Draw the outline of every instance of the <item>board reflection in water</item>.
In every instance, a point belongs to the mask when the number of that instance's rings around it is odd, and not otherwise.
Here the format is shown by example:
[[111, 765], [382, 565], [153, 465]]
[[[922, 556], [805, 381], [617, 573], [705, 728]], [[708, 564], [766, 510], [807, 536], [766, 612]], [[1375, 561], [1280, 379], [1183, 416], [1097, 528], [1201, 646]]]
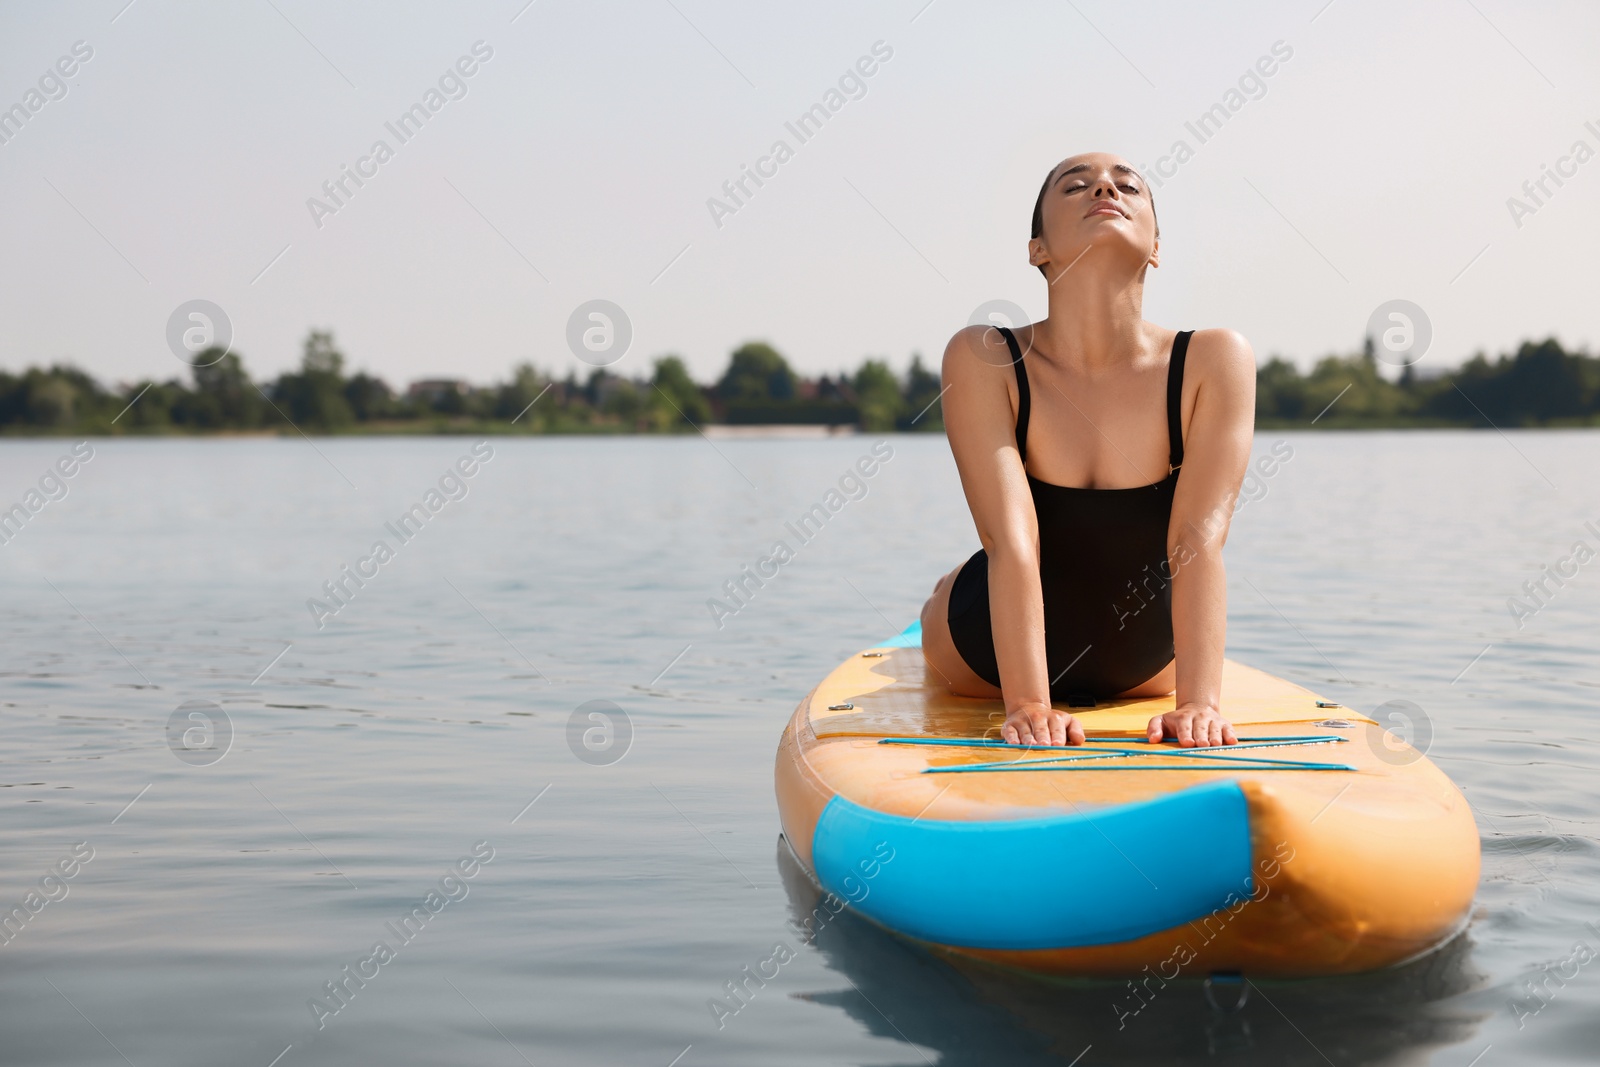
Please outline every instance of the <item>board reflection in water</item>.
[[1472, 940], [1464, 932], [1422, 958], [1396, 968], [1361, 975], [1298, 980], [1244, 980], [1241, 995], [1219, 981], [1207, 996], [1203, 976], [1134, 984], [1127, 980], [1049, 979], [1000, 970], [953, 954], [936, 953], [874, 925], [826, 894], [810, 879], [780, 834], [776, 860], [797, 930], [847, 984], [846, 989], [795, 994], [812, 1003], [839, 1008], [876, 1036], [902, 1041], [936, 1054], [938, 1067], [1114, 1063], [1125, 1065], [1237, 1062], [1282, 1065], [1423, 1064], [1434, 1049], [1469, 1040], [1489, 1013], [1462, 1009], [1461, 1001], [1443, 1002], [1482, 985], [1486, 979], [1471, 963]]

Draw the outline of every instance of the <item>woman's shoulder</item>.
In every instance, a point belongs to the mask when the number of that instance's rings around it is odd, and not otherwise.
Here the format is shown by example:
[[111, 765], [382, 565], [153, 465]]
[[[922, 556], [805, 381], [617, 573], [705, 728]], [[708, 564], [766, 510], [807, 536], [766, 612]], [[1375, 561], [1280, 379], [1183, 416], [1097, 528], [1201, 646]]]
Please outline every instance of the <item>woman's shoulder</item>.
[[[946, 384], [958, 381], [992, 380], [998, 383], [1009, 379], [1012, 360], [1008, 344], [999, 330], [992, 326], [981, 324], [967, 325], [955, 332], [947, 344], [942, 361], [942, 371]], [[994, 373], [1001, 370], [1006, 372], [1002, 375]]]
[[1019, 398], [1016, 375], [1011, 366], [1012, 359], [1005, 338], [993, 326], [971, 325], [957, 331], [946, 346], [941, 365], [941, 401], [947, 435], [954, 441], [958, 439], [998, 442], [997, 434], [1008, 436], [1018, 408]]
[[1198, 358], [1213, 364], [1231, 364], [1243, 361], [1254, 363], [1253, 349], [1247, 338], [1237, 330], [1219, 327], [1193, 330], [1188, 350], [1189, 358]]
[[1210, 328], [1193, 331], [1187, 351], [1185, 365], [1186, 375], [1192, 373], [1199, 379], [1230, 383], [1247, 380], [1253, 384], [1256, 370], [1255, 356], [1250, 342], [1238, 331], [1227, 328]]

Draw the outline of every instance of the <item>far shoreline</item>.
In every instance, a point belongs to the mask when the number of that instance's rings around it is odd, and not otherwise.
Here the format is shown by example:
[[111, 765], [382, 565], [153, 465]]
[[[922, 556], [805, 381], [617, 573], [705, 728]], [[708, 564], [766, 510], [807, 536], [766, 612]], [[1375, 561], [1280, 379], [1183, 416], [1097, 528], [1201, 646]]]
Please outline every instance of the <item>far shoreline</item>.
[[[193, 354], [192, 381], [147, 379], [108, 387], [74, 366], [30, 367], [17, 376], [0, 369], [0, 438], [106, 437], [423, 436], [451, 435], [550, 436], [699, 434], [709, 439], [813, 439], [859, 432], [943, 433], [942, 378], [914, 352], [904, 373], [891, 369], [886, 357], [866, 358], [856, 370], [811, 377], [798, 373], [770, 343], [749, 340], [731, 353], [727, 368], [714, 383], [696, 382], [680, 355], [662, 355], [628, 377], [593, 362], [584, 381], [570, 368], [563, 380], [523, 362], [503, 381], [478, 386], [458, 378], [419, 378], [400, 391], [366, 370], [347, 375], [345, 358], [328, 331], [312, 330], [305, 339], [300, 369], [263, 382], [251, 377], [239, 352], [215, 347]], [[1358, 354], [1325, 356], [1306, 372], [1277, 356], [1257, 365], [1254, 414], [1258, 430], [1578, 429], [1600, 427], [1600, 357], [1568, 351], [1553, 337], [1490, 360], [1481, 352], [1448, 371], [1383, 364], [1370, 335]]]
[[[621, 427], [589, 426], [578, 428], [523, 430], [499, 421], [418, 426], [409, 423], [392, 426], [361, 426], [330, 432], [321, 429], [189, 430], [170, 428], [142, 428], [124, 431], [85, 426], [68, 430], [23, 432], [0, 431], [0, 442], [87, 439], [107, 441], [188, 439], [201, 440], [290, 440], [307, 437], [320, 439], [405, 438], [486, 436], [500, 438], [690, 438], [700, 435], [719, 441], [818, 441], [869, 435], [913, 437], [943, 436], [942, 429], [927, 431], [890, 429], [870, 430], [857, 426], [821, 426], [806, 424], [758, 426], [710, 423], [694, 429], [647, 431]], [[1357, 433], [1389, 431], [1420, 432], [1459, 431], [1484, 432], [1551, 432], [1600, 430], [1600, 421], [1528, 425], [1495, 426], [1487, 424], [1402, 422], [1376, 424], [1368, 422], [1323, 420], [1319, 425], [1265, 419], [1254, 426], [1257, 434], [1268, 432]]]

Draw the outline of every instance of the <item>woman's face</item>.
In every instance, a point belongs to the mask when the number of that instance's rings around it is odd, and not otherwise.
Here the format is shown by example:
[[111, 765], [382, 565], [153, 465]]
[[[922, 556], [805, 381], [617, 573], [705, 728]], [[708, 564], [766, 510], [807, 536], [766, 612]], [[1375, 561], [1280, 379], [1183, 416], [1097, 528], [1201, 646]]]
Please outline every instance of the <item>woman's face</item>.
[[1092, 153], [1070, 157], [1056, 166], [1046, 187], [1041, 208], [1042, 236], [1030, 240], [1030, 263], [1044, 267], [1051, 284], [1094, 247], [1141, 264], [1157, 265], [1157, 241], [1153, 205], [1143, 177], [1121, 157], [1104, 153]]

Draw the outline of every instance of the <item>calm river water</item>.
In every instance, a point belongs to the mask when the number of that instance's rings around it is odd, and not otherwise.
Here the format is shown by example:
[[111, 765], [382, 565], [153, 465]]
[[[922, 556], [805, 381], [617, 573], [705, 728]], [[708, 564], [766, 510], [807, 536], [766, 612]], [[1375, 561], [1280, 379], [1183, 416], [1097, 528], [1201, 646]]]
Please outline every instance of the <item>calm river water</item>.
[[[908, 624], [936, 578], [977, 546], [943, 438], [889, 436], [893, 455], [824, 529], [720, 629], [707, 604], [875, 444], [870, 436], [813, 441], [502, 439], [477, 447], [467, 438], [91, 441], [52, 478], [73, 440], [0, 442], [0, 510], [39, 488], [41, 508], [0, 550], [0, 911], [24, 908], [0, 949], [0, 1063], [35, 1065], [574, 1065], [1069, 1064], [1546, 1064], [1592, 1062], [1600, 1042], [1600, 655], [1600, 561], [1585, 564], [1520, 621], [1506, 602], [1583, 542], [1600, 549], [1600, 433], [1271, 433], [1254, 446], [1293, 452], [1237, 515], [1229, 547], [1229, 654], [1370, 713], [1388, 701], [1412, 701], [1412, 736], [1464, 789], [1478, 816], [1485, 866], [1471, 929], [1442, 951], [1397, 971], [1332, 981], [1267, 982], [1238, 1015], [1216, 1014], [1191, 982], [1118, 1029], [1119, 982], [1026, 982], [933, 959], [845, 913], [807, 944], [790, 924], [813, 901], [780, 846], [770, 770], [779, 733], [799, 698], [841, 659]], [[720, 1029], [707, 1002], [782, 943], [795, 957]], [[437, 511], [398, 533], [391, 527], [432, 490]], [[606, 728], [574, 710], [593, 700], [616, 705]], [[426, 925], [394, 929], [433, 892]]]

